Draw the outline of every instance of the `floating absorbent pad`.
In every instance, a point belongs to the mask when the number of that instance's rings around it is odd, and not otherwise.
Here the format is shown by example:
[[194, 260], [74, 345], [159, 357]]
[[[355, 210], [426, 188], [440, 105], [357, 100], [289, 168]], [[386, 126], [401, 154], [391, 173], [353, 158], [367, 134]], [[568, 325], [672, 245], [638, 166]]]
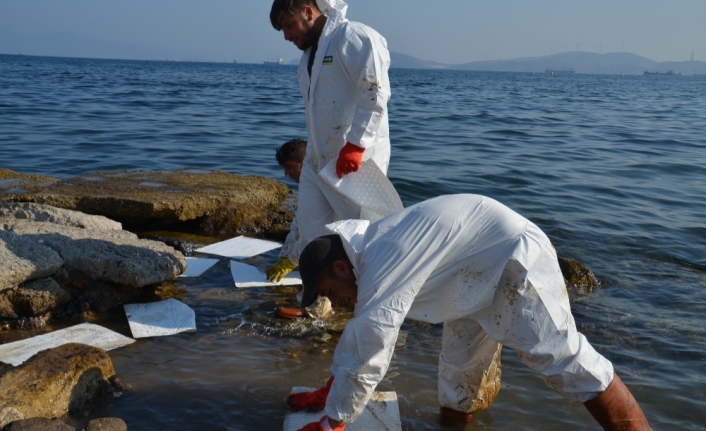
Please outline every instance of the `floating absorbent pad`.
[[178, 333], [196, 331], [194, 311], [190, 307], [175, 299], [171, 298], [160, 302], [137, 304], [125, 304], [124, 308], [133, 337], [138, 338], [173, 335]]
[[267, 279], [266, 274], [262, 272], [256, 267], [239, 262], [231, 261], [230, 264], [231, 271], [236, 287], [240, 288], [259, 287], [293, 285], [301, 285], [302, 281], [299, 272], [295, 271], [288, 273], [283, 279], [276, 283], [271, 282]]
[[216, 259], [211, 259], [190, 257], [186, 257], [187, 269], [178, 277], [197, 277], [201, 275], [213, 266], [220, 260]]
[[40, 351], [71, 343], [78, 343], [100, 348], [107, 351], [121, 347], [135, 342], [135, 340], [124, 336], [101, 326], [89, 323], [84, 323], [78, 325], [22, 340], [0, 345], [0, 361], [14, 366], [18, 366]]
[[221, 256], [236, 259], [242, 259], [247, 258], [273, 250], [282, 247], [281, 243], [239, 236], [234, 238], [194, 250], [201, 253]]

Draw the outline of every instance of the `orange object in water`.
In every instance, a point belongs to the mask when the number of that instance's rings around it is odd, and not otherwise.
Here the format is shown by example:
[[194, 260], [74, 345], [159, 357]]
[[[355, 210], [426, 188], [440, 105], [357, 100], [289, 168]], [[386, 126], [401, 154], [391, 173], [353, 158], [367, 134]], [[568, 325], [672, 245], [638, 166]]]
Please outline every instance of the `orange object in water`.
[[276, 309], [276, 314], [281, 317], [292, 319], [303, 317], [303, 312], [301, 308], [294, 308], [280, 307]]

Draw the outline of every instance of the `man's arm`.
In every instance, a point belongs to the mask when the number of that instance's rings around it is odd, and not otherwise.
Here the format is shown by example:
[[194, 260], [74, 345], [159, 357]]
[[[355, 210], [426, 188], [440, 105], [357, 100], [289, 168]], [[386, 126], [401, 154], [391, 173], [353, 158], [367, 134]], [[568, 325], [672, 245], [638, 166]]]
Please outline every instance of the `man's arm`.
[[424, 283], [445, 255], [450, 245], [445, 227], [438, 229], [437, 219], [433, 217], [422, 220], [415, 218], [397, 220], [395, 226], [367, 248], [360, 261], [356, 315], [347, 325], [336, 348], [331, 373], [335, 376], [324, 411], [329, 418], [351, 423], [361, 414], [368, 400], [386, 372], [393, 353], [399, 329], [415, 298]]
[[368, 27], [355, 23], [347, 24], [345, 37], [339, 49], [350, 78], [356, 87], [357, 91], [354, 116], [351, 129], [347, 136], [347, 141], [361, 148], [368, 148], [374, 145], [379, 127], [387, 109], [387, 103], [391, 95], [388, 73], [390, 59], [385, 39], [380, 35]]

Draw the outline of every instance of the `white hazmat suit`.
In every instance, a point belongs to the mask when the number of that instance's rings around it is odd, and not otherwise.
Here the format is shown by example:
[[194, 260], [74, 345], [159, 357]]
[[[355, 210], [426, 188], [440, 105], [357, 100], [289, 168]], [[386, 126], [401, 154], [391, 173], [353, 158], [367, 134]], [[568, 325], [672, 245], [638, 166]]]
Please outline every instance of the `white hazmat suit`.
[[353, 202], [317, 175], [329, 162], [336, 161], [346, 141], [364, 149], [363, 161], [372, 159], [383, 173], [387, 172], [390, 155], [390, 147], [387, 104], [391, 94], [388, 73], [390, 60], [385, 39], [370, 27], [345, 19], [347, 4], [340, 0], [317, 0], [318, 6], [328, 18], [319, 40], [310, 76], [307, 68], [312, 49], [306, 50], [302, 56], [298, 73], [300, 89], [305, 102], [308, 134], [308, 144], [300, 178], [298, 208], [292, 226], [292, 231], [279, 255], [297, 264], [301, 249], [311, 240], [326, 233], [325, 225], [335, 220], [365, 218], [365, 213], [361, 218], [361, 206]]
[[546, 236], [536, 225], [493, 199], [475, 195], [452, 195], [431, 199], [391, 215], [375, 223], [349, 219], [326, 226], [342, 238], [345, 250], [354, 267], [358, 289], [354, 317], [347, 325], [337, 346], [331, 371], [335, 377], [326, 402], [325, 412], [331, 419], [352, 422], [359, 416], [372, 393], [387, 371], [399, 329], [405, 317], [444, 325], [439, 368], [439, 400], [442, 406], [465, 412], [471, 412], [479, 363], [491, 364], [500, 344], [514, 349], [528, 366], [542, 375], [548, 385], [571, 400], [582, 402], [597, 397], [613, 380], [612, 364], [594, 350], [583, 335], [577, 332], [555, 250]]

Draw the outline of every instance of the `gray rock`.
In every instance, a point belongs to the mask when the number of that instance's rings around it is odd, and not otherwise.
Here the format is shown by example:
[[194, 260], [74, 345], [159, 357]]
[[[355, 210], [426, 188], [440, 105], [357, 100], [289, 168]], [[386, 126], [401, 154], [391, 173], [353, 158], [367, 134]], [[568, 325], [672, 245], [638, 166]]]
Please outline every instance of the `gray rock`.
[[90, 420], [87, 424], [85, 431], [127, 431], [127, 425], [122, 419], [114, 417], [108, 417], [106, 418], [99, 418]]
[[5, 219], [22, 219], [36, 221], [48, 222], [65, 226], [70, 226], [88, 229], [121, 230], [123, 226], [119, 223], [102, 216], [90, 215], [81, 212], [58, 208], [47, 205], [23, 202], [21, 203], [8, 203], [0, 202], [0, 220]]
[[24, 419], [24, 415], [22, 415], [19, 411], [12, 407], [0, 407], [0, 427], [4, 427], [4, 426], [13, 422]]
[[41, 351], [16, 368], [10, 370], [0, 377], [0, 405], [14, 408], [26, 417], [62, 417], [66, 412], [73, 413], [80, 411], [85, 402], [104, 392], [110, 388], [109, 380], [115, 373], [110, 357], [104, 350], [95, 347], [74, 343], [70, 343], [51, 349]]
[[0, 292], [8, 288], [15, 287], [26, 281], [49, 276], [58, 270], [64, 263], [58, 253], [41, 242], [41, 238], [21, 236], [14, 232], [2, 229], [4, 224], [0, 223]]
[[2, 431], [77, 431], [74, 427], [69, 426], [59, 419], [50, 419], [38, 417], [34, 418], [26, 419], [16, 421], [4, 427]]
[[42, 278], [44, 279], [35, 280], [25, 284], [12, 290], [10, 294], [11, 301], [18, 313], [28, 317], [34, 317], [42, 315], [61, 305], [68, 303], [72, 296], [65, 290], [52, 278]]
[[57, 252], [64, 261], [64, 267], [68, 272], [77, 271], [92, 280], [108, 282], [126, 286], [141, 287], [175, 279], [187, 266], [183, 255], [161, 242], [140, 239], [135, 235], [127, 231], [83, 229], [44, 222], [33, 222], [21, 220], [5, 222], [5, 228], [29, 240], [41, 243]]

